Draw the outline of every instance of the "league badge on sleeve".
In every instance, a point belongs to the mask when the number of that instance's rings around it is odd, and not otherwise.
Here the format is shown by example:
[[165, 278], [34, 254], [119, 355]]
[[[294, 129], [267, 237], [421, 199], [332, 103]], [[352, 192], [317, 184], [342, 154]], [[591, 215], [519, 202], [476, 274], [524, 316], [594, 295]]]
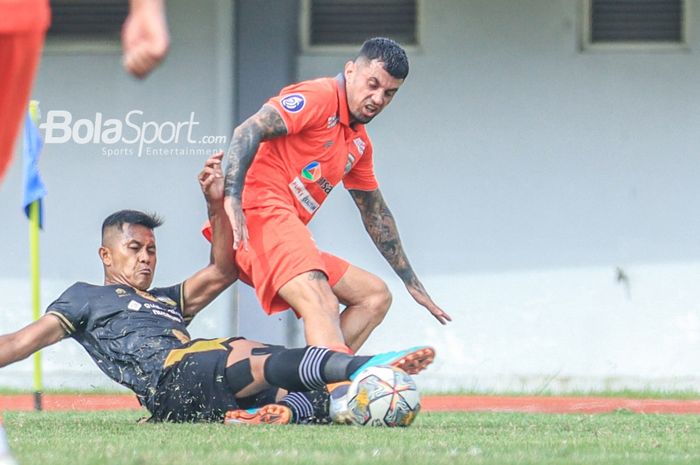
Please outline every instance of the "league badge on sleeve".
[[283, 108], [287, 111], [291, 113], [295, 113], [300, 111], [305, 106], [305, 100], [302, 94], [291, 94], [283, 97], [280, 101]]

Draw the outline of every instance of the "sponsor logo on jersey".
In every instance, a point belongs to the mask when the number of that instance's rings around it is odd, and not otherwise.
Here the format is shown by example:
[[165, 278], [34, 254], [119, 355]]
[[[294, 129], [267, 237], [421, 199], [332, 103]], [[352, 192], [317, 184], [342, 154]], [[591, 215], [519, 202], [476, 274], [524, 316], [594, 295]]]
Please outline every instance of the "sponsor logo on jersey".
[[334, 185], [328, 181], [325, 177], [320, 177], [316, 182], [320, 187], [327, 195], [331, 192], [334, 187]]
[[313, 198], [306, 188], [301, 180], [297, 177], [288, 185], [291, 191], [304, 208], [304, 209], [313, 214], [320, 206], [318, 202]]
[[180, 323], [182, 322], [182, 318], [178, 315], [173, 315], [165, 311], [163, 311], [153, 308], [151, 308], [151, 312], [155, 315], [164, 317], [176, 322]]
[[301, 177], [306, 181], [310, 182], [314, 182], [318, 180], [321, 176], [321, 167], [320, 163], [316, 161], [312, 161], [303, 168], [301, 172]]
[[157, 299], [161, 302], [169, 306], [175, 307], [177, 304], [175, 301], [170, 298], [166, 296], [156, 296]]
[[336, 115], [329, 117], [327, 121], [327, 127], [328, 129], [332, 128], [337, 125], [337, 124], [339, 120], [339, 117]]
[[355, 161], [355, 157], [352, 153], [348, 153], [348, 156], [346, 164], [344, 170], [344, 174], [346, 175], [349, 173], [353, 166]]
[[305, 100], [302, 94], [291, 94], [281, 98], [280, 102], [283, 108], [290, 113], [294, 113], [298, 112], [303, 108], [305, 104]]
[[323, 145], [323, 147], [327, 149], [333, 146], [334, 142], [335, 141], [330, 140], [328, 141], [326, 141]]
[[357, 148], [360, 155], [361, 156], [363, 155], [366, 148], [366, 143], [359, 137], [358, 137], [354, 139], [354, 142]]
[[142, 305], [142, 304], [134, 300], [131, 300], [127, 306], [128, 309], [133, 311], [137, 311], [141, 309]]

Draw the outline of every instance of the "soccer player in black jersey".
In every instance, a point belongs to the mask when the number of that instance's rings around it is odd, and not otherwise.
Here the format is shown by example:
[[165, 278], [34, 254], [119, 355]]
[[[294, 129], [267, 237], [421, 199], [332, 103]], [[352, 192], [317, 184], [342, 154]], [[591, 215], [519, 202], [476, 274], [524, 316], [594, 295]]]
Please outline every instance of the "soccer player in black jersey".
[[368, 365], [391, 364], [414, 374], [426, 367], [434, 357], [433, 348], [421, 347], [373, 356], [352, 356], [313, 346], [293, 350], [239, 338], [191, 339], [186, 326], [194, 316], [237, 279], [237, 271], [232, 260], [232, 233], [223, 205], [223, 179], [220, 153], [208, 159], [198, 178], [207, 204], [208, 214], [213, 230], [210, 264], [178, 285], [151, 288], [157, 261], [154, 229], [163, 223], [157, 216], [133, 210], [123, 210], [106, 217], [102, 227], [102, 244], [98, 252], [104, 268], [104, 285], [76, 282], [50, 305], [42, 318], [11, 334], [0, 336], [0, 367], [25, 358], [38, 350], [69, 336], [82, 345], [100, 369], [112, 379], [132, 390], [154, 421], [226, 421], [232, 423], [298, 423], [328, 418], [328, 399], [325, 384], [350, 379]]

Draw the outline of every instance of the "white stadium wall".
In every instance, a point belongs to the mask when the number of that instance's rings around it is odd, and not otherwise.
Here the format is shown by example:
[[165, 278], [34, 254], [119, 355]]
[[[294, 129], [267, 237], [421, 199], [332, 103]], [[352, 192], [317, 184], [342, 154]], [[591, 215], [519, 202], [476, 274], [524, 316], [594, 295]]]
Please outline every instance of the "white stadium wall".
[[[410, 51], [411, 74], [389, 108], [367, 128], [375, 145], [375, 164], [383, 193], [397, 219], [406, 251], [431, 295], [455, 320], [444, 328], [412, 301], [367, 237], [348, 194], [339, 186], [311, 225], [319, 246], [387, 279], [395, 299], [390, 314], [363, 349], [363, 353], [427, 343], [437, 347], [438, 359], [418, 384], [432, 390], [527, 391], [624, 388], [700, 389], [700, 220], [695, 203], [700, 197], [700, 88], [695, 77], [700, 75], [700, 3], [690, 1], [689, 44], [684, 50], [605, 52], [580, 50], [581, 4], [573, 0], [441, 0], [420, 2], [420, 47]], [[157, 283], [166, 284], [180, 280], [207, 261], [207, 247], [197, 234], [205, 213], [195, 176], [204, 156], [120, 158], [100, 156], [99, 146], [67, 144], [47, 147], [41, 166], [50, 192], [46, 201], [47, 227], [42, 236], [43, 305], [76, 279], [99, 283], [101, 272], [96, 254], [99, 226], [103, 216], [120, 207], [159, 210], [168, 220], [158, 233], [160, 258]], [[230, 114], [224, 37], [231, 35], [221, 18], [230, 6], [225, 2], [191, 2], [169, 1], [173, 41], [171, 55], [163, 67], [144, 83], [134, 82], [120, 70], [117, 55], [46, 54], [34, 93], [45, 109], [66, 109], [85, 119], [100, 109], [116, 118], [138, 108], [155, 121], [186, 120], [194, 110], [203, 135], [230, 135]], [[21, 165], [17, 159], [0, 188], [0, 293], [4, 295], [0, 331], [7, 332], [29, 321], [26, 225], [20, 210]], [[54, 387], [112, 386], [73, 342], [64, 342], [46, 351], [46, 385]], [[229, 309], [233, 296], [228, 293], [192, 325], [193, 336], [220, 336], [237, 328], [259, 328], [265, 319], [252, 320], [251, 293], [242, 290], [240, 318]], [[297, 62], [298, 79], [337, 74], [350, 52], [301, 52]], [[31, 387], [31, 360], [0, 370], [0, 386]]]

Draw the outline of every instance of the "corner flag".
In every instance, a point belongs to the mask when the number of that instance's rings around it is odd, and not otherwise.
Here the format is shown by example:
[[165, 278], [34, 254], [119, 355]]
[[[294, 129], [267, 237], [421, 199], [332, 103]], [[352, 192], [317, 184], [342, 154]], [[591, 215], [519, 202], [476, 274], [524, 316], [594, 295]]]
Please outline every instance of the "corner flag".
[[[29, 111], [25, 121], [23, 136], [24, 192], [23, 206], [29, 222], [30, 267], [31, 273], [32, 306], [33, 320], [37, 320], [41, 317], [40, 300], [40, 271], [39, 248], [39, 230], [43, 225], [43, 217], [42, 200], [46, 193], [46, 188], [39, 175], [38, 164], [39, 157], [43, 144], [37, 125], [39, 120], [38, 101], [31, 101], [29, 105]], [[37, 351], [34, 355], [34, 396], [35, 410], [42, 410], [42, 395], [43, 387], [41, 353]]]
[[38, 209], [39, 213], [38, 220], [40, 228], [43, 228], [43, 216], [42, 199], [46, 194], [46, 188], [39, 174], [38, 163], [40, 153], [43, 147], [43, 142], [37, 124], [39, 120], [38, 101], [31, 101], [28, 113], [25, 120], [23, 135], [23, 154], [24, 176], [24, 196], [23, 207], [28, 218], [30, 218], [30, 207], [33, 202], [38, 201]]

